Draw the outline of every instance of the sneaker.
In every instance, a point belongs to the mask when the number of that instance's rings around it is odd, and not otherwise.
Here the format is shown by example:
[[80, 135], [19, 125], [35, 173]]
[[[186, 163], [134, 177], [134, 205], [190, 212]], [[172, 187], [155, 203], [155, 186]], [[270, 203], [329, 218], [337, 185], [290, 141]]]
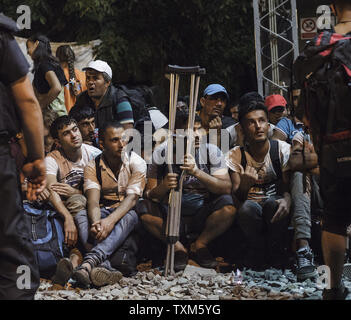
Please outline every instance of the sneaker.
[[308, 247], [303, 247], [305, 248], [300, 248], [296, 253], [296, 261], [297, 265], [296, 270], [297, 281], [299, 282], [303, 282], [305, 280], [316, 277], [317, 276], [317, 272], [316, 267], [314, 264], [314, 260], [312, 250]]
[[349, 281], [351, 281], [351, 263], [346, 263], [345, 265], [344, 263], [343, 276]]
[[345, 300], [349, 293], [348, 289], [342, 285], [338, 288], [326, 289], [324, 289], [322, 294], [323, 300]]
[[88, 287], [91, 283], [91, 281], [89, 271], [85, 266], [84, 268], [81, 264], [81, 266], [77, 267], [73, 272], [72, 278], [77, 281], [78, 285], [83, 287], [84, 288]]
[[188, 261], [188, 255], [186, 252], [179, 250], [177, 251], [175, 251], [174, 258], [174, 271], [176, 272], [184, 270], [186, 268]]
[[73, 266], [71, 261], [67, 258], [64, 258], [59, 261], [57, 265], [55, 274], [52, 279], [53, 284], [58, 284], [64, 287], [73, 274]]
[[123, 276], [121, 272], [116, 270], [117, 271], [111, 271], [105, 268], [101, 267], [95, 267], [97, 268], [93, 268], [90, 274], [90, 278], [92, 282], [95, 286], [100, 287], [107, 285], [112, 285], [118, 282], [122, 279]]
[[200, 265], [201, 267], [208, 268], [216, 268], [216, 267], [218, 263], [217, 262], [206, 247], [198, 249], [194, 252], [192, 257], [194, 261]]

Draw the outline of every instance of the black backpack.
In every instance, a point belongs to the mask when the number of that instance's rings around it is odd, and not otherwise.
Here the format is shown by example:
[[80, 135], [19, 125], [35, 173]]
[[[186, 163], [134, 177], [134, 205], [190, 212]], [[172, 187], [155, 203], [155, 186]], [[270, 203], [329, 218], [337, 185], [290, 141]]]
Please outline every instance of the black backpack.
[[300, 113], [305, 114], [310, 123], [311, 132], [316, 150], [319, 155], [320, 167], [329, 171], [331, 175], [337, 178], [351, 178], [351, 109], [350, 105], [351, 97], [351, 34], [344, 36], [329, 31], [325, 31], [317, 36], [312, 42], [308, 44], [302, 53], [298, 58], [294, 65], [294, 71], [296, 79], [302, 88], [302, 93], [299, 108]]
[[319, 35], [307, 45], [294, 64], [294, 69], [295, 77], [302, 90], [299, 106], [297, 110], [297, 116], [301, 119], [305, 115], [310, 122], [310, 127], [312, 131], [314, 145], [319, 148], [322, 144], [341, 140], [347, 138], [351, 139], [351, 109], [350, 105], [351, 97], [351, 37], [347, 36], [343, 36], [329, 31], [325, 31]]
[[150, 105], [152, 93], [151, 89], [145, 86], [133, 87], [128, 87], [124, 85], [118, 85], [116, 88], [124, 93], [128, 98], [131, 104], [133, 112], [134, 123], [137, 123], [141, 119], [150, 119], [151, 121], [147, 107]]
[[[112, 267], [122, 272], [123, 276], [131, 276], [137, 274], [137, 265], [138, 243], [138, 236], [136, 231], [132, 231], [128, 236], [120, 247], [111, 255], [109, 259]], [[99, 163], [100, 163], [101, 155], [100, 155], [95, 158], [96, 177], [99, 182], [100, 186], [102, 185], [101, 170]], [[104, 206], [110, 204], [103, 201], [101, 202]]]

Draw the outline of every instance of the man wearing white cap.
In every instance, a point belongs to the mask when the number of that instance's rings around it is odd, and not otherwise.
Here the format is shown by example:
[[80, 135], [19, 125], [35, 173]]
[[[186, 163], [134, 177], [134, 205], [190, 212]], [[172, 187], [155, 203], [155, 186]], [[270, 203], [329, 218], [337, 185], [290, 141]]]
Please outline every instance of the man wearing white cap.
[[133, 111], [127, 94], [113, 86], [111, 82], [112, 80], [112, 69], [105, 61], [99, 60], [89, 62], [87, 67], [83, 68], [86, 73], [86, 80], [87, 90], [78, 96], [75, 106], [76, 108], [87, 106], [92, 107], [96, 112], [95, 118], [96, 128], [99, 128], [108, 121], [114, 120], [118, 121], [124, 125], [125, 129], [133, 127], [134, 120], [133, 119]]

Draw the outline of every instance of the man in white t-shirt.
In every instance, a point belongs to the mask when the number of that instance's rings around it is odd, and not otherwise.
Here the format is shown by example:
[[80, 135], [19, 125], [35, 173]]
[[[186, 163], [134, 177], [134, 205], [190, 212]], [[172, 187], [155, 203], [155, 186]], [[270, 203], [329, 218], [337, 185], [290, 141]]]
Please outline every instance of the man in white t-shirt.
[[[229, 133], [229, 149], [230, 149], [236, 146], [244, 146], [245, 143], [244, 138], [244, 133], [242, 128], [240, 122], [238, 122], [234, 124], [226, 128], [226, 129]], [[263, 98], [259, 93], [255, 92], [248, 92], [241, 97], [239, 101], [238, 109], [239, 111], [241, 107], [244, 107], [248, 105], [253, 102], [260, 101], [264, 102]], [[268, 137], [270, 138], [272, 137], [274, 132], [275, 127], [276, 126], [269, 122]]]
[[289, 193], [288, 174], [288, 162], [290, 154], [290, 145], [282, 141], [268, 140], [268, 112], [263, 101], [256, 100], [239, 109], [239, 121], [245, 135], [245, 147], [238, 146], [229, 151], [226, 157], [226, 163], [230, 170], [233, 188], [232, 193], [234, 197], [234, 202], [238, 202], [237, 224], [243, 232], [249, 248], [247, 257], [244, 258], [244, 264], [257, 269], [261, 268], [268, 264], [279, 268], [284, 260], [282, 242], [287, 230], [291, 198]]
[[54, 208], [64, 219], [64, 230], [65, 244], [69, 247], [74, 247], [78, 238], [78, 233], [74, 221], [74, 215], [86, 208], [86, 199], [83, 194], [84, 169], [88, 162], [101, 153], [99, 149], [82, 143], [82, 137], [76, 121], [69, 116], [65, 115], [58, 118], [53, 122], [50, 128], [50, 133], [59, 148], [49, 153], [45, 159], [47, 179], [46, 189], [39, 196], [39, 200], [48, 200]]

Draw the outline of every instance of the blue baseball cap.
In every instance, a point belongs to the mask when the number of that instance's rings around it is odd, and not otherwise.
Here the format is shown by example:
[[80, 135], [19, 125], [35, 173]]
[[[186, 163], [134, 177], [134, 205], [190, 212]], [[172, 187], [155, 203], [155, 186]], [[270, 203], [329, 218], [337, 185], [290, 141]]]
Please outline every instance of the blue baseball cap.
[[208, 86], [204, 89], [203, 96], [209, 95], [213, 95], [217, 93], [221, 92], [225, 93], [226, 96], [229, 101], [229, 96], [226, 90], [222, 85], [218, 84], [212, 84]]

